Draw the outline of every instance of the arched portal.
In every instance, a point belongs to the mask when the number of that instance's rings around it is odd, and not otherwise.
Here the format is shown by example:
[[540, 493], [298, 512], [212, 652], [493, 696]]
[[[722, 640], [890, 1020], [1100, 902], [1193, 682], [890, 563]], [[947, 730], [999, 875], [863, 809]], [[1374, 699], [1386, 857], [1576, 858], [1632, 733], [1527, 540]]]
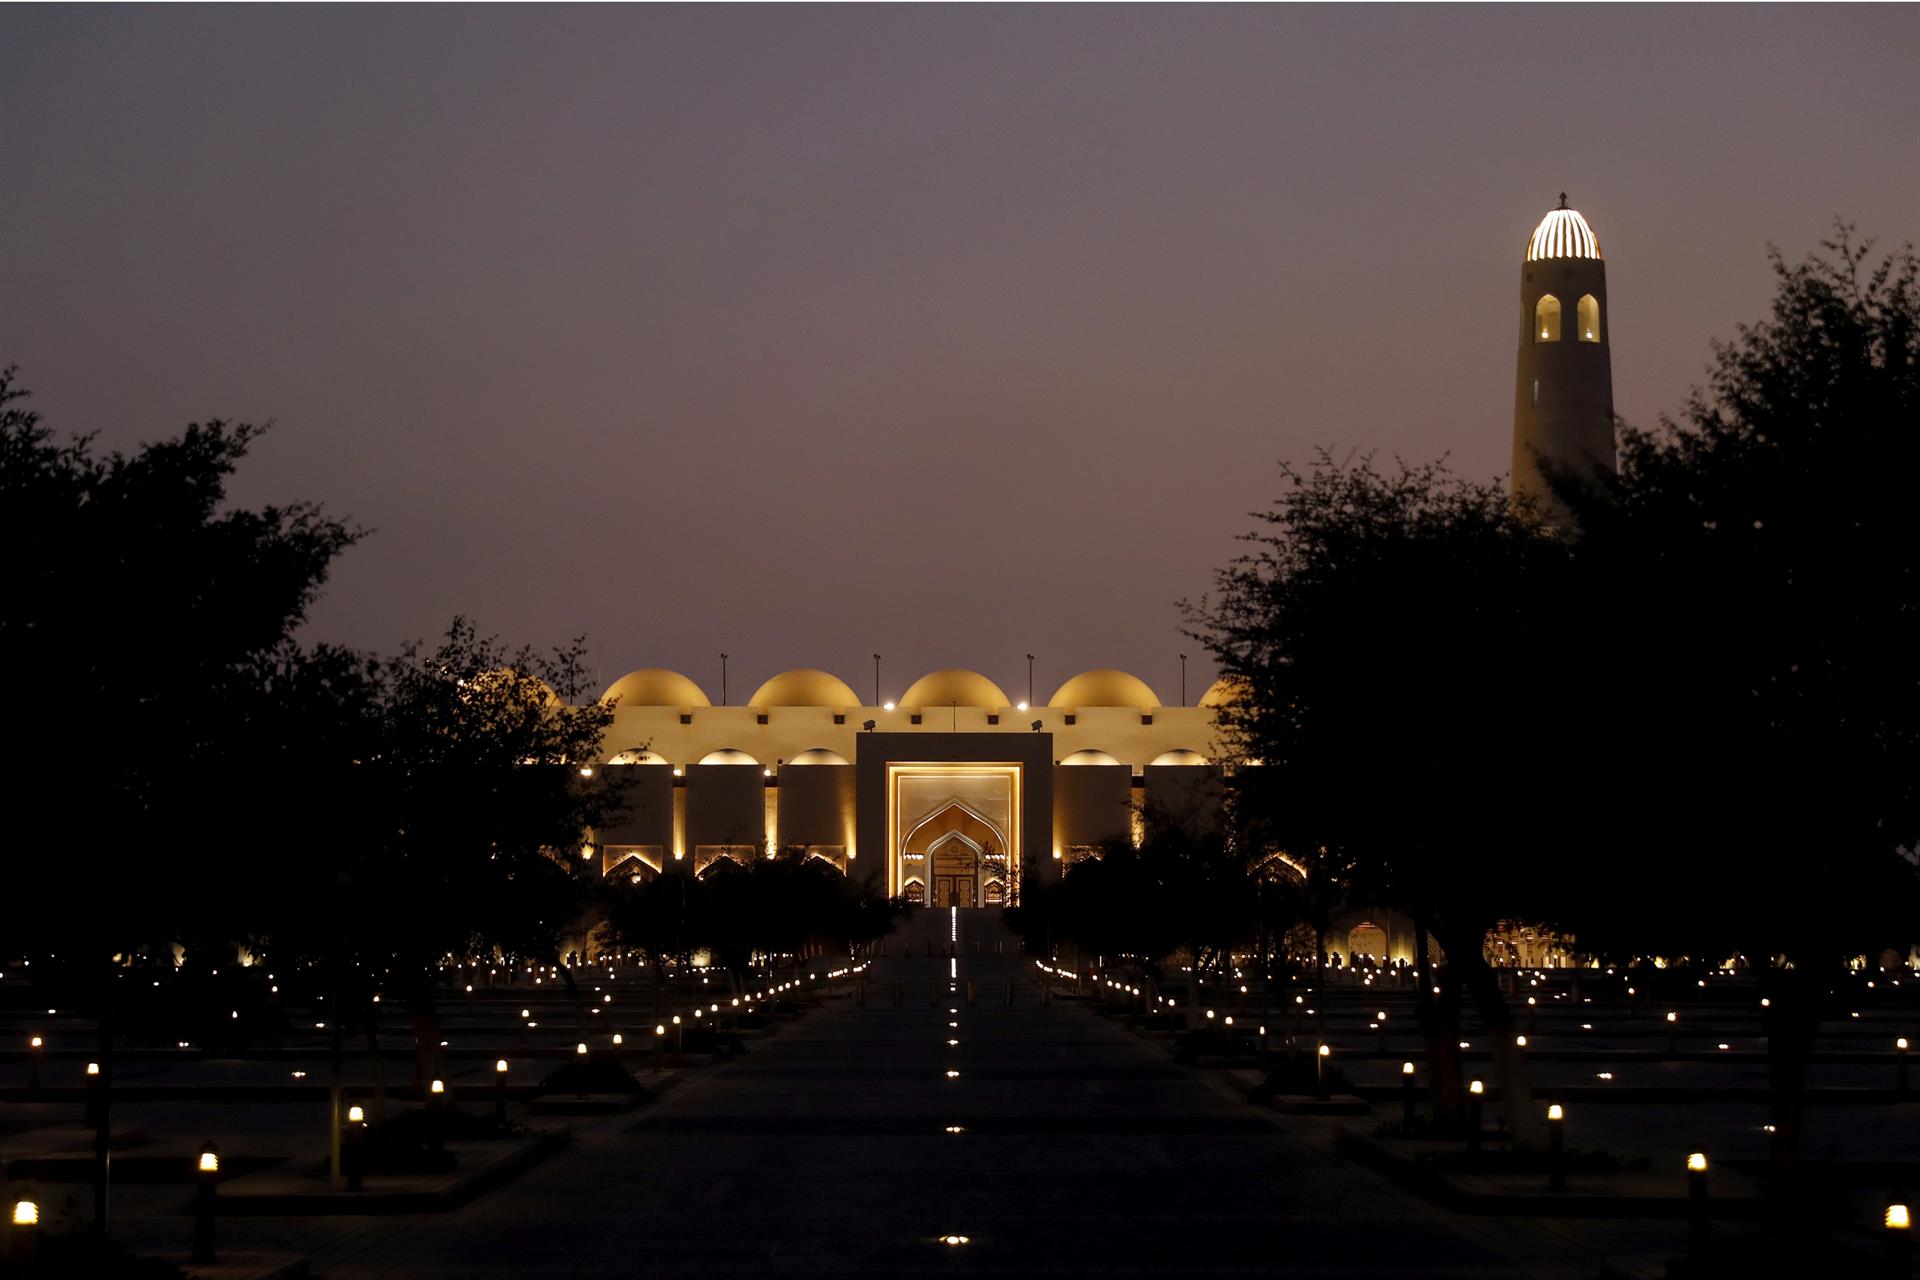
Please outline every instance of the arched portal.
[[996, 886], [996, 897], [1005, 898], [1007, 840], [1000, 828], [962, 801], [952, 800], [909, 830], [902, 844], [901, 857], [910, 877], [924, 882], [930, 904], [938, 908], [979, 906], [986, 902], [988, 886]]

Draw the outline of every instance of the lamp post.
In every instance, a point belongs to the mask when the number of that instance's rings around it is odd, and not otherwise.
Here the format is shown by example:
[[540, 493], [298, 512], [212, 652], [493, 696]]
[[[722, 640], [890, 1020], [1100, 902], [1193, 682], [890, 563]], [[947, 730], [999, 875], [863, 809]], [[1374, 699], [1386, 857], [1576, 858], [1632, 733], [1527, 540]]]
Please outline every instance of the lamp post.
[[1667, 1052], [1670, 1057], [1676, 1053], [1677, 1037], [1677, 1012], [1668, 1011], [1664, 1017], [1668, 1027], [1668, 1039]]
[[17, 1274], [24, 1276], [31, 1274], [32, 1263], [37, 1241], [40, 1211], [38, 1202], [29, 1195], [21, 1195], [13, 1204], [11, 1218], [11, 1237], [9, 1255], [12, 1268]]
[[1181, 669], [1181, 704], [1184, 708], [1187, 704], [1187, 671], [1188, 655], [1180, 652], [1179, 657]]
[[1686, 1164], [1688, 1180], [1688, 1255], [1696, 1260], [1704, 1258], [1709, 1238], [1708, 1215], [1708, 1158], [1704, 1152], [1694, 1151], [1687, 1156]]
[[443, 1115], [446, 1089], [444, 1080], [435, 1077], [429, 1084], [427, 1104], [430, 1149], [436, 1157], [444, 1153]]
[[93, 1232], [103, 1237], [107, 1232], [111, 1157], [109, 1135], [109, 1099], [106, 1075], [100, 1062], [94, 1061], [86, 1065], [88, 1108], [88, 1122], [94, 1130], [93, 1193]]
[[1316, 1058], [1317, 1070], [1317, 1097], [1321, 1100], [1326, 1100], [1329, 1095], [1329, 1085], [1328, 1081], [1331, 1047], [1328, 1043], [1322, 1042], [1318, 1046]]
[[1031, 653], [1026, 653], [1028, 694], [1027, 705], [1032, 706], [1034, 699], [1034, 667], [1035, 655]]
[[1481, 1150], [1483, 1134], [1483, 1104], [1485, 1089], [1484, 1081], [1477, 1076], [1470, 1080], [1468, 1088], [1469, 1094], [1468, 1119], [1469, 1129], [1469, 1151], [1477, 1155]]
[[1549, 1147], [1549, 1192], [1561, 1193], [1566, 1191], [1564, 1160], [1564, 1109], [1559, 1103], [1549, 1104], [1547, 1112]]
[[342, 1162], [346, 1188], [350, 1192], [359, 1192], [362, 1188], [363, 1145], [367, 1127], [364, 1108], [358, 1105], [348, 1106], [342, 1137]]
[[652, 1053], [653, 1070], [657, 1073], [662, 1069], [662, 1050], [666, 1029], [665, 1024], [657, 1024], [655, 1030], [655, 1036]]
[[496, 1121], [504, 1123], [506, 1118], [508, 1060], [501, 1058], [495, 1062], [496, 1093], [496, 1104], [495, 1111]]
[[1411, 1138], [1416, 1116], [1416, 1102], [1415, 1095], [1416, 1073], [1415, 1065], [1411, 1060], [1401, 1063], [1403, 1114], [1403, 1131]]
[[722, 664], [722, 707], [728, 706], [727, 679], [727, 671], [729, 655], [723, 652], [720, 656]]
[[200, 1147], [196, 1171], [197, 1182], [190, 1261], [198, 1266], [215, 1262], [215, 1201], [220, 1163], [216, 1145], [210, 1141]]
[[1895, 1089], [1896, 1097], [1904, 1099], [1908, 1091], [1908, 1058], [1909, 1042], [1906, 1037], [1898, 1037], [1895, 1042], [1896, 1056], [1896, 1068]]
[[1896, 1202], [1887, 1204], [1882, 1217], [1888, 1277], [1909, 1280], [1912, 1274], [1912, 1238], [1911, 1219], [1908, 1204]]

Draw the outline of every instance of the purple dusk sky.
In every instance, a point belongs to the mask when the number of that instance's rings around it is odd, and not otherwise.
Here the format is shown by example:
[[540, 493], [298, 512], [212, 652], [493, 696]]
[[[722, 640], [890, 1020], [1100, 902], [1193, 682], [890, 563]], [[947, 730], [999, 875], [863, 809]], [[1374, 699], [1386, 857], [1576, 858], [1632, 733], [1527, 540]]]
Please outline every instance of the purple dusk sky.
[[889, 697], [927, 668], [974, 666], [1023, 697], [1025, 652], [1038, 653], [1037, 694], [1083, 667], [1124, 666], [1177, 700], [1179, 650], [1195, 653], [1191, 696], [1208, 668], [1178, 632], [1177, 598], [1199, 594], [1278, 485], [1274, 464], [1326, 443], [1504, 474], [1508, 461], [1518, 278], [1526, 235], [1563, 188], [1591, 221], [1608, 259], [1616, 407], [1640, 424], [1676, 407], [1722, 337], [1767, 304], [1766, 242], [1799, 256], [1842, 214], [1889, 241], [1920, 238], [1920, 9], [1771, 7], [745, 8], [23, 8], [0, 9], [0, 362], [15, 362], [54, 426], [125, 447], [207, 416], [277, 421], [236, 487], [242, 501], [314, 498], [376, 530], [340, 563], [309, 634], [386, 651], [464, 611], [504, 638], [548, 644], [584, 630], [606, 681], [642, 664], [685, 670], [719, 698], [718, 651], [730, 652], [734, 701], [780, 668], [821, 665], [866, 693], [879, 649]]

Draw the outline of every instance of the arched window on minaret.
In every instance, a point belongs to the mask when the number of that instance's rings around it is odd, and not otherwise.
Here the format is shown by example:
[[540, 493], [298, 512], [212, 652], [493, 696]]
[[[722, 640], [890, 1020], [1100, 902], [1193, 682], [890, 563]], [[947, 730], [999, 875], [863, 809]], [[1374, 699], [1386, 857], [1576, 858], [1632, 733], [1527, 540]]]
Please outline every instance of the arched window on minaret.
[[1591, 294], [1585, 294], [1578, 301], [1576, 310], [1579, 342], [1597, 343], [1600, 341], [1600, 309], [1597, 299]]
[[1561, 305], [1555, 295], [1547, 294], [1541, 297], [1536, 306], [1534, 324], [1534, 341], [1539, 342], [1558, 342], [1561, 338]]

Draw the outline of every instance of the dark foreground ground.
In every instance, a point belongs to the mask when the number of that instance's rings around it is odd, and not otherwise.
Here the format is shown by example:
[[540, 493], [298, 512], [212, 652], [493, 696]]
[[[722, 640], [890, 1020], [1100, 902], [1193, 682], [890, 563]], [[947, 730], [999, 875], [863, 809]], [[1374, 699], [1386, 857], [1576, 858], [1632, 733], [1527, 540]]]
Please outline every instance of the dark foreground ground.
[[[963, 913], [958, 961], [924, 956], [925, 938], [947, 938], [948, 913], [927, 911], [910, 926], [918, 956], [877, 961], [865, 1007], [835, 1000], [733, 1064], [694, 1074], [654, 1106], [579, 1126], [570, 1149], [454, 1213], [391, 1218], [236, 1219], [223, 1223], [223, 1246], [301, 1252], [324, 1280], [395, 1277], [1082, 1275], [1598, 1276], [1603, 1255], [1677, 1251], [1679, 1222], [1478, 1218], [1445, 1212], [1333, 1152], [1330, 1121], [1279, 1115], [1248, 1105], [1207, 1074], [1176, 1067], [1162, 1051], [1067, 1001], [1042, 1006], [1022, 979], [1015, 1008], [999, 1003], [1005, 977], [1025, 974], [1012, 957], [970, 955], [1001, 940], [995, 912]], [[981, 996], [972, 1009], [962, 999], [970, 978]], [[891, 1002], [896, 979], [907, 988], [903, 1007]]]

